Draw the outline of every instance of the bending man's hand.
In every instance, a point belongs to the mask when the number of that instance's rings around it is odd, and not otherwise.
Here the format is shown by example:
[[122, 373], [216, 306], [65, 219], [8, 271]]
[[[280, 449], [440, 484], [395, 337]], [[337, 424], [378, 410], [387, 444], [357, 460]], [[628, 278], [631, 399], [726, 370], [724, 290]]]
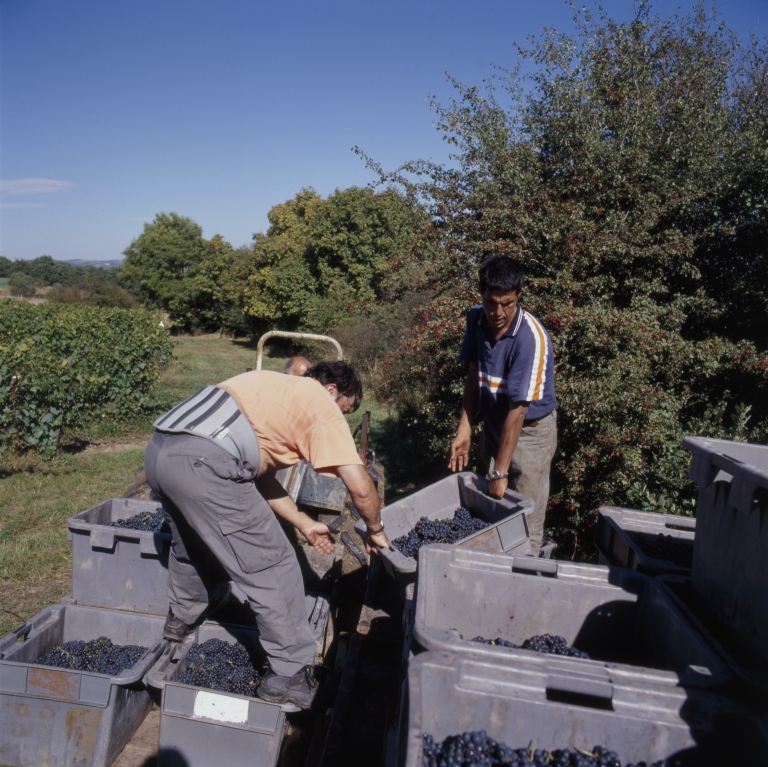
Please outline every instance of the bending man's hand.
[[335, 553], [335, 549], [331, 532], [325, 524], [311, 520], [312, 519], [307, 517], [308, 521], [298, 528], [302, 533], [310, 544], [314, 547], [317, 552], [322, 555]]

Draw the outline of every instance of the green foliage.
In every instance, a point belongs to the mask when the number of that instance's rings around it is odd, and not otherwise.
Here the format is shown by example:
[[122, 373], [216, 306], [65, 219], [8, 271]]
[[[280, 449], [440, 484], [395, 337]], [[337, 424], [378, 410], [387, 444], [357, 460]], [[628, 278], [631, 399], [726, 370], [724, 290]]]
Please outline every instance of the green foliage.
[[74, 286], [66, 288], [55, 288], [45, 296], [49, 302], [69, 304], [81, 304], [100, 307], [129, 309], [137, 306], [137, 301], [128, 291], [118, 285], [98, 282], [93, 283], [85, 281]]
[[117, 283], [117, 269], [104, 270], [86, 267], [82, 280], [70, 286], [56, 285], [46, 295], [47, 300], [54, 303], [75, 304], [128, 309], [137, 307], [138, 302], [128, 291]]
[[216, 329], [243, 334], [249, 330], [250, 324], [241, 307], [244, 301], [247, 279], [253, 264], [254, 256], [251, 248], [245, 247], [235, 249], [219, 235], [215, 235], [206, 245], [203, 256], [195, 270], [190, 301], [196, 312], [196, 322], [199, 327], [210, 329]]
[[175, 325], [187, 329], [194, 326], [194, 308], [189, 298], [192, 292], [196, 268], [203, 258], [206, 246], [201, 227], [190, 219], [173, 213], [158, 213], [152, 223], [144, 225], [144, 230], [124, 252], [125, 258], [120, 271], [121, 279], [127, 283], [135, 285], [140, 296], [148, 305], [164, 309], [169, 312]]
[[120, 281], [146, 305], [163, 309], [169, 313], [173, 327], [183, 330], [241, 330], [247, 325], [239, 304], [252, 255], [249, 248], [235, 249], [218, 234], [209, 241], [203, 238], [201, 227], [192, 220], [173, 213], [159, 213], [152, 223], [144, 225], [144, 231], [124, 252], [126, 257], [120, 269]]
[[294, 199], [273, 208], [269, 214], [270, 227], [266, 236], [254, 244], [254, 269], [249, 279], [245, 299], [245, 311], [264, 326], [319, 332], [331, 331], [348, 317], [350, 304], [367, 301], [383, 296], [390, 261], [409, 237], [423, 225], [423, 212], [392, 190], [377, 194], [368, 189], [351, 188], [334, 192], [325, 201], [311, 189], [301, 190]]
[[82, 279], [87, 267], [79, 267], [60, 261], [55, 261], [50, 255], [44, 255], [32, 260], [17, 259], [11, 263], [7, 258], [0, 262], [0, 276], [11, 276], [15, 274], [27, 275], [35, 286], [44, 286], [57, 284], [64, 285], [71, 285]]
[[0, 278], [7, 278], [10, 276], [12, 261], [4, 256], [0, 256]]
[[32, 447], [49, 459], [55, 452], [63, 427], [77, 425], [82, 415], [118, 419], [129, 417], [151, 405], [151, 395], [160, 367], [171, 359], [171, 344], [166, 331], [159, 327], [159, 313], [52, 304], [36, 306], [23, 302], [0, 300], [0, 449], [18, 450]]
[[14, 272], [8, 279], [8, 284], [12, 295], [26, 297], [34, 296], [36, 291], [35, 284], [32, 278], [28, 275], [21, 272]]
[[426, 300], [390, 365], [384, 393], [397, 402], [409, 432], [424, 444], [424, 471], [442, 464], [456, 426], [464, 372], [456, 362], [466, 307], [476, 302], [476, 266], [491, 254], [519, 257], [526, 267], [527, 285], [523, 303], [546, 324], [555, 344], [560, 433], [549, 519], [564, 546], [582, 557], [590, 552], [595, 509], [602, 504], [628, 505], [686, 514], [692, 511], [696, 491], [687, 478], [687, 455], [679, 446], [684, 433], [764, 441], [768, 438], [768, 357], [758, 352], [768, 345], [766, 244], [768, 240], [768, 70], [765, 45], [753, 41], [744, 49], [733, 35], [698, 8], [691, 16], [654, 18], [643, 3], [633, 21], [619, 24], [604, 16], [577, 14], [575, 36], [547, 30], [518, 55], [532, 74], [502, 70], [484, 89], [456, 84], [458, 98], [446, 107], [437, 106], [440, 129], [457, 150], [451, 168], [413, 162], [390, 176], [411, 198], [425, 200], [434, 220], [421, 245], [408, 253], [409, 262], [420, 262], [436, 298]]

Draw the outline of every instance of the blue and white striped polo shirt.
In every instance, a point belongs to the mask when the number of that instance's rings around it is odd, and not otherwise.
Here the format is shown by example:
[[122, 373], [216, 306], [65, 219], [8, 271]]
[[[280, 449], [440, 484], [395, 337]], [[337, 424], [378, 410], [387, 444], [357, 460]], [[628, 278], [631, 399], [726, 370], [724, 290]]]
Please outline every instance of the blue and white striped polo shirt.
[[482, 305], [473, 307], [468, 311], [466, 328], [460, 354], [460, 360], [478, 362], [479, 392], [478, 409], [496, 443], [493, 447], [497, 450], [503, 424], [509, 411], [509, 403], [529, 402], [527, 420], [539, 420], [557, 408], [554, 383], [554, 353], [550, 337], [539, 321], [519, 305], [509, 330], [493, 345], [485, 331], [486, 323]]

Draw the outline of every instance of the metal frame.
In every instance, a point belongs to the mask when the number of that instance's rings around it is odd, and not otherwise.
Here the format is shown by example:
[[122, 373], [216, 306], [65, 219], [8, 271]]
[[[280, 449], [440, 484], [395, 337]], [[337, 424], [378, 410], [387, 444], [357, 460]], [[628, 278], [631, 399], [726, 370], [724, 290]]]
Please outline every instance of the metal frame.
[[257, 353], [256, 370], [262, 370], [262, 359], [264, 344], [270, 339], [274, 337], [293, 338], [324, 342], [329, 343], [335, 347], [337, 361], [343, 360], [343, 355], [342, 348], [338, 341], [329, 336], [316, 334], [282, 331], [269, 331], [261, 336], [257, 345]]

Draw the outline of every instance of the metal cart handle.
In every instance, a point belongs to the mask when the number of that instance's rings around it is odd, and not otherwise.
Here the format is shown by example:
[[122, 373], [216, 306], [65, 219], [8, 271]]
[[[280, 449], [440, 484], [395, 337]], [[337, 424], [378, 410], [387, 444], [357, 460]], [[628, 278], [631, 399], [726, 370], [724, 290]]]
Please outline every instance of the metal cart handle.
[[264, 344], [270, 339], [275, 337], [292, 338], [317, 341], [329, 343], [335, 347], [337, 361], [343, 360], [343, 355], [342, 348], [338, 341], [329, 336], [316, 334], [282, 331], [269, 331], [261, 336], [257, 345], [257, 351], [256, 370], [262, 370], [262, 359]]

